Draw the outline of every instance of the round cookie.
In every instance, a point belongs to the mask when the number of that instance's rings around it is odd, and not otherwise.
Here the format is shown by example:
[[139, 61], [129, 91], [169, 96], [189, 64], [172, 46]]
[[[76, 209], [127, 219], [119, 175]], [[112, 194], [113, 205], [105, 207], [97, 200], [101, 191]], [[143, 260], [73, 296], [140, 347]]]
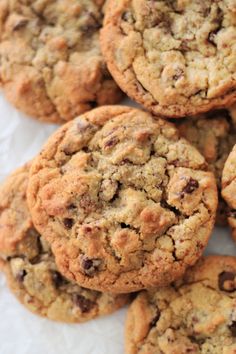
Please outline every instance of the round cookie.
[[233, 149], [229, 155], [227, 159], [223, 170], [222, 181], [222, 196], [228, 205], [230, 210], [228, 213], [228, 222], [232, 229], [232, 235], [235, 241], [236, 241], [236, 144]]
[[119, 101], [122, 97], [121, 91], [112, 79], [108, 71], [100, 50], [99, 33], [103, 21], [102, 6], [105, 0], [53, 0], [39, 1], [1, 0], [0, 7], [0, 83], [7, 98], [16, 108], [29, 115], [43, 121], [62, 123], [98, 105], [113, 104]]
[[36, 227], [50, 243], [58, 266], [62, 274], [88, 288], [104, 291], [119, 292], [130, 292], [152, 286], [166, 285], [181, 275], [188, 265], [195, 263], [202, 253], [206, 245], [214, 223], [217, 204], [217, 193], [215, 180], [212, 173], [206, 171], [207, 166], [201, 154], [183, 138], [179, 137], [178, 131], [172, 124], [160, 119], [155, 119], [148, 113], [130, 107], [118, 106], [108, 106], [96, 109], [81, 116], [61, 127], [48, 141], [39, 155], [34, 161], [31, 168], [27, 197], [33, 220]]
[[192, 115], [233, 104], [236, 100], [236, 35], [236, 4], [233, 0], [205, 1], [188, 1], [176, 0], [172, 1], [128, 0], [109, 0], [103, 28], [101, 32], [101, 45], [109, 70], [120, 87], [133, 99], [142, 104], [152, 113], [175, 118]]
[[235, 354], [236, 350], [236, 258], [224, 256], [209, 256], [200, 260], [193, 269], [189, 269], [183, 279], [165, 288], [147, 291], [142, 291], [133, 302], [129, 309], [126, 324], [126, 354], [134, 354], [138, 353], [147, 354], [183, 354], [187, 353], [206, 354]]
[[227, 224], [227, 214], [228, 210], [227, 205], [221, 197], [221, 180], [223, 168], [226, 160], [236, 141], [236, 129], [234, 113], [233, 109], [214, 111], [197, 116], [178, 120], [177, 125], [181, 135], [197, 148], [205, 158], [209, 165], [210, 169], [215, 175], [217, 181], [217, 185], [219, 193], [219, 205], [218, 205], [216, 221], [218, 225], [223, 225]]
[[45, 316], [52, 320], [66, 322], [83, 322], [99, 316], [113, 312], [127, 303], [128, 299], [128, 295], [115, 295], [97, 292], [83, 288], [78, 285], [74, 282], [66, 279], [58, 272], [53, 255], [47, 242], [43, 240], [34, 227], [29, 213], [27, 209], [26, 198], [26, 190], [28, 178], [28, 164], [13, 173], [0, 188], [0, 251], [2, 267], [6, 273], [9, 286], [18, 299], [31, 311], [42, 316]]

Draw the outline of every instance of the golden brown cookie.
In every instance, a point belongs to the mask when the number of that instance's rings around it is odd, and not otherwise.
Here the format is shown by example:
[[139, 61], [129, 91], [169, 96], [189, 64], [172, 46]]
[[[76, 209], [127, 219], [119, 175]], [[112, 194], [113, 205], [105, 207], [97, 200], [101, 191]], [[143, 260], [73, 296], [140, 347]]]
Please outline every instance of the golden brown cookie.
[[226, 160], [236, 141], [236, 129], [234, 107], [227, 110], [219, 110], [213, 111], [200, 115], [189, 118], [181, 119], [177, 121], [177, 126], [182, 136], [184, 137], [200, 151], [205, 158], [209, 165], [210, 169], [215, 175], [217, 181], [217, 185], [219, 193], [219, 205], [218, 205], [216, 221], [218, 225], [227, 225], [227, 219], [228, 209], [227, 205], [221, 196], [221, 180], [223, 168]]
[[42, 316], [45, 316], [52, 320], [66, 322], [83, 322], [99, 316], [113, 312], [127, 303], [128, 299], [128, 295], [115, 295], [89, 290], [81, 287], [74, 282], [65, 278], [58, 272], [53, 255], [48, 244], [34, 228], [26, 203], [26, 191], [28, 179], [28, 174], [29, 164], [13, 172], [0, 188], [0, 251], [2, 267], [6, 274], [9, 286], [18, 299], [31, 311]]
[[126, 354], [185, 354], [189, 353], [198, 354], [236, 354], [236, 258], [224, 256], [209, 256], [200, 260], [195, 267], [189, 269], [183, 279], [165, 288], [141, 292], [131, 305], [128, 311], [126, 326]]
[[1, 0], [0, 5], [0, 82], [7, 98], [16, 108], [29, 115], [43, 121], [61, 123], [72, 119], [77, 115], [98, 105], [113, 104], [119, 101], [122, 97], [121, 92], [110, 76], [100, 50], [99, 39], [99, 32], [103, 21], [102, 6], [105, 0], [52, 0], [40, 1]]
[[109, 70], [118, 84], [132, 99], [142, 104], [152, 113], [174, 118], [192, 115], [233, 104], [236, 100], [236, 25], [236, 4], [234, 0], [204, 1], [176, 0], [171, 1], [129, 0], [110, 0], [107, 7], [104, 26], [101, 32], [101, 45]]
[[182, 274], [188, 265], [195, 263], [202, 253], [206, 245], [214, 223], [217, 204], [217, 193], [215, 180], [212, 173], [206, 171], [206, 163], [202, 155], [183, 138], [179, 136], [178, 131], [172, 124], [160, 119], [155, 119], [148, 113], [130, 107], [118, 106], [108, 106], [96, 109], [81, 116], [61, 127], [48, 141], [39, 155], [34, 161], [31, 169], [27, 196], [34, 223], [37, 229], [50, 242], [59, 269], [66, 277], [76, 280], [80, 285], [102, 291], [129, 292], [156, 285], [166, 285]]
[[232, 235], [235, 241], [236, 241], [236, 145], [235, 145], [232, 151], [229, 155], [226, 162], [223, 170], [222, 183], [222, 195], [229, 207], [228, 217], [228, 221], [232, 229]]

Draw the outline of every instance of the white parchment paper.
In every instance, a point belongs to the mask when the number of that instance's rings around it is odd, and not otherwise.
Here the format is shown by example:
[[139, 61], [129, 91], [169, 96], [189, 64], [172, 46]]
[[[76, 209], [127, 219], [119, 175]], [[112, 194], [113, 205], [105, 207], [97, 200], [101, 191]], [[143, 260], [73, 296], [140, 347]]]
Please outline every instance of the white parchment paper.
[[[88, 322], [84, 324], [72, 325], [59, 324], [39, 317], [32, 314], [21, 305], [9, 291], [6, 285], [4, 276], [0, 273], [0, 354], [120, 354], [124, 353], [124, 342], [123, 338], [126, 309], [118, 311], [112, 315]], [[56, 128], [56, 126], [38, 122], [21, 114], [9, 105], [1, 95], [0, 98], [0, 181], [2, 181], [11, 171], [36, 155], [40, 150], [47, 138]], [[206, 253], [215, 253], [236, 255], [236, 246], [231, 240], [228, 228], [216, 228], [211, 239]], [[129, 101], [126, 101], [127, 104], [134, 104]]]

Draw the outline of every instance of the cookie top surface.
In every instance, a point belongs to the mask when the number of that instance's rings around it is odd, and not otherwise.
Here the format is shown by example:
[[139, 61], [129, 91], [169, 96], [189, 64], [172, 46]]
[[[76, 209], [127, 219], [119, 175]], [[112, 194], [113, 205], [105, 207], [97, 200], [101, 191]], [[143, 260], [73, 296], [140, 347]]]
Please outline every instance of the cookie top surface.
[[[210, 169], [215, 175], [217, 182], [218, 190], [221, 191], [221, 181], [223, 168], [226, 160], [233, 147], [236, 142], [236, 137], [235, 106], [228, 110], [219, 110], [188, 118], [177, 120], [177, 126], [181, 135], [197, 148], [205, 158], [209, 165]], [[224, 225], [227, 218], [227, 206], [224, 201], [220, 198], [217, 214], [217, 223]]]
[[206, 167], [205, 161], [201, 154], [183, 138], [179, 137], [177, 129], [171, 124], [160, 119], [155, 119], [148, 113], [130, 107], [118, 106], [110, 106], [96, 109], [81, 116], [62, 127], [51, 137], [32, 165], [27, 196], [30, 209], [35, 226], [51, 244], [59, 269], [67, 277], [74, 279], [81, 285], [103, 291], [128, 292], [151, 286], [169, 283], [183, 272], [188, 264], [193, 264], [202, 253], [212, 229], [217, 203], [217, 192], [213, 174], [205, 171]]
[[236, 50], [236, 4], [234, 0], [204, 1], [177, 0], [169, 1], [130, 0], [109, 0], [107, 8], [104, 26], [101, 32], [101, 40], [102, 50], [107, 62], [110, 71], [118, 84], [130, 97], [142, 104], [153, 113], [171, 117], [180, 117], [202, 113], [214, 108], [220, 108], [236, 101], [236, 64], [235, 60]]
[[3, 199], [6, 198], [6, 193], [11, 201], [9, 205], [1, 205], [0, 211], [0, 253], [3, 260], [3, 269], [6, 273], [9, 286], [20, 301], [30, 310], [37, 314], [48, 317], [50, 319], [65, 322], [83, 322], [101, 315], [105, 315], [114, 311], [128, 302], [128, 295], [112, 295], [86, 289], [81, 287], [74, 282], [68, 280], [59, 273], [55, 263], [54, 257], [47, 242], [38, 233], [33, 226], [27, 207], [26, 200], [26, 191], [28, 176], [28, 164], [11, 175], [1, 187], [0, 194], [1, 204]]
[[35, 1], [29, 0], [25, 1], [15, 0], [11, 1], [1, 0], [0, 7], [0, 81], [7, 98], [19, 109], [28, 114], [41, 120], [61, 123], [67, 121], [97, 105], [116, 103], [121, 99], [121, 93], [109, 74], [100, 50], [99, 39], [99, 33], [103, 18], [102, 10], [103, 0], [39, 0]]
[[236, 350], [236, 258], [224, 256], [210, 256], [200, 260], [195, 267], [189, 269], [184, 278], [171, 286], [156, 290], [141, 292], [131, 305], [128, 311], [126, 326], [126, 354], [134, 354], [138, 353], [147, 354], [177, 354], [194, 353], [235, 354]]
[[222, 181], [222, 195], [224, 199], [227, 203], [230, 209], [230, 210], [228, 214], [228, 219], [230, 226], [231, 224], [233, 237], [234, 238], [236, 242], [236, 145], [235, 145], [232, 150], [227, 159], [223, 170]]

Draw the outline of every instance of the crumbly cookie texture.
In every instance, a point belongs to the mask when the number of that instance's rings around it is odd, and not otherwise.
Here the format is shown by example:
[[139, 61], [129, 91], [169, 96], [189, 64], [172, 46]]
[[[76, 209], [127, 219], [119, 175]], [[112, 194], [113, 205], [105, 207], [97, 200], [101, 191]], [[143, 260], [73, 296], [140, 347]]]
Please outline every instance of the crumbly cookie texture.
[[118, 84], [131, 98], [142, 104], [153, 113], [175, 118], [202, 113], [214, 108], [219, 108], [233, 104], [236, 100], [236, 5], [235, 0], [203, 1], [177, 0], [170, 1], [132, 0], [109, 0], [107, 7], [104, 26], [101, 32], [101, 46], [110, 71]]
[[160, 119], [155, 119], [148, 113], [130, 107], [118, 106], [108, 106], [93, 110], [64, 125], [51, 137], [38, 157], [34, 161], [31, 168], [27, 197], [34, 224], [49, 242], [55, 255], [57, 264], [62, 274], [88, 288], [104, 291], [121, 292], [129, 292], [156, 285], [165, 285], [182, 274], [188, 265], [192, 265], [201, 255], [210, 235], [214, 223], [217, 204], [217, 191], [213, 173], [205, 171], [207, 165], [202, 155], [183, 138], [179, 137], [177, 129], [171, 124]]
[[[99, 316], [113, 312], [128, 302], [128, 295], [115, 295], [89, 290], [81, 287], [74, 282], [70, 281], [62, 276], [58, 271], [56, 266], [54, 257], [47, 242], [40, 236], [33, 226], [26, 202], [26, 191], [28, 179], [28, 164], [11, 175], [1, 187], [0, 192], [0, 244], [1, 266], [6, 273], [9, 286], [18, 299], [30, 310], [35, 313], [47, 317], [52, 320], [66, 322], [83, 322]], [[8, 203], [2, 202], [2, 200], [6, 201], [8, 198]]]
[[232, 229], [232, 235], [235, 241], [236, 241], [236, 145], [235, 145], [232, 151], [229, 155], [226, 162], [223, 170], [222, 183], [222, 196], [228, 205], [230, 210], [229, 209], [228, 216], [228, 221]]
[[236, 354], [236, 258], [224, 256], [210, 256], [200, 260], [193, 269], [189, 269], [183, 279], [166, 288], [140, 292], [129, 308], [126, 324], [126, 354], [184, 354], [188, 353], [205, 354]]
[[22, 1], [18, 0], [1, 0], [0, 5], [0, 82], [8, 100], [20, 110], [31, 116], [44, 121], [62, 123], [98, 105], [113, 104], [119, 101], [122, 97], [121, 92], [110, 76], [100, 50], [99, 33], [103, 19], [102, 10], [103, 0], [33, 0]]
[[223, 168], [226, 160], [233, 147], [236, 142], [236, 125], [234, 112], [236, 107], [232, 107], [231, 109], [214, 111], [204, 114], [192, 117], [189, 119], [181, 119], [177, 121], [177, 126], [182, 136], [184, 137], [200, 151], [205, 158], [209, 165], [210, 169], [215, 175], [217, 181], [217, 185], [219, 193], [219, 205], [218, 205], [216, 221], [218, 225], [223, 225], [227, 224], [227, 216], [228, 210], [227, 205], [221, 197], [221, 181]]

